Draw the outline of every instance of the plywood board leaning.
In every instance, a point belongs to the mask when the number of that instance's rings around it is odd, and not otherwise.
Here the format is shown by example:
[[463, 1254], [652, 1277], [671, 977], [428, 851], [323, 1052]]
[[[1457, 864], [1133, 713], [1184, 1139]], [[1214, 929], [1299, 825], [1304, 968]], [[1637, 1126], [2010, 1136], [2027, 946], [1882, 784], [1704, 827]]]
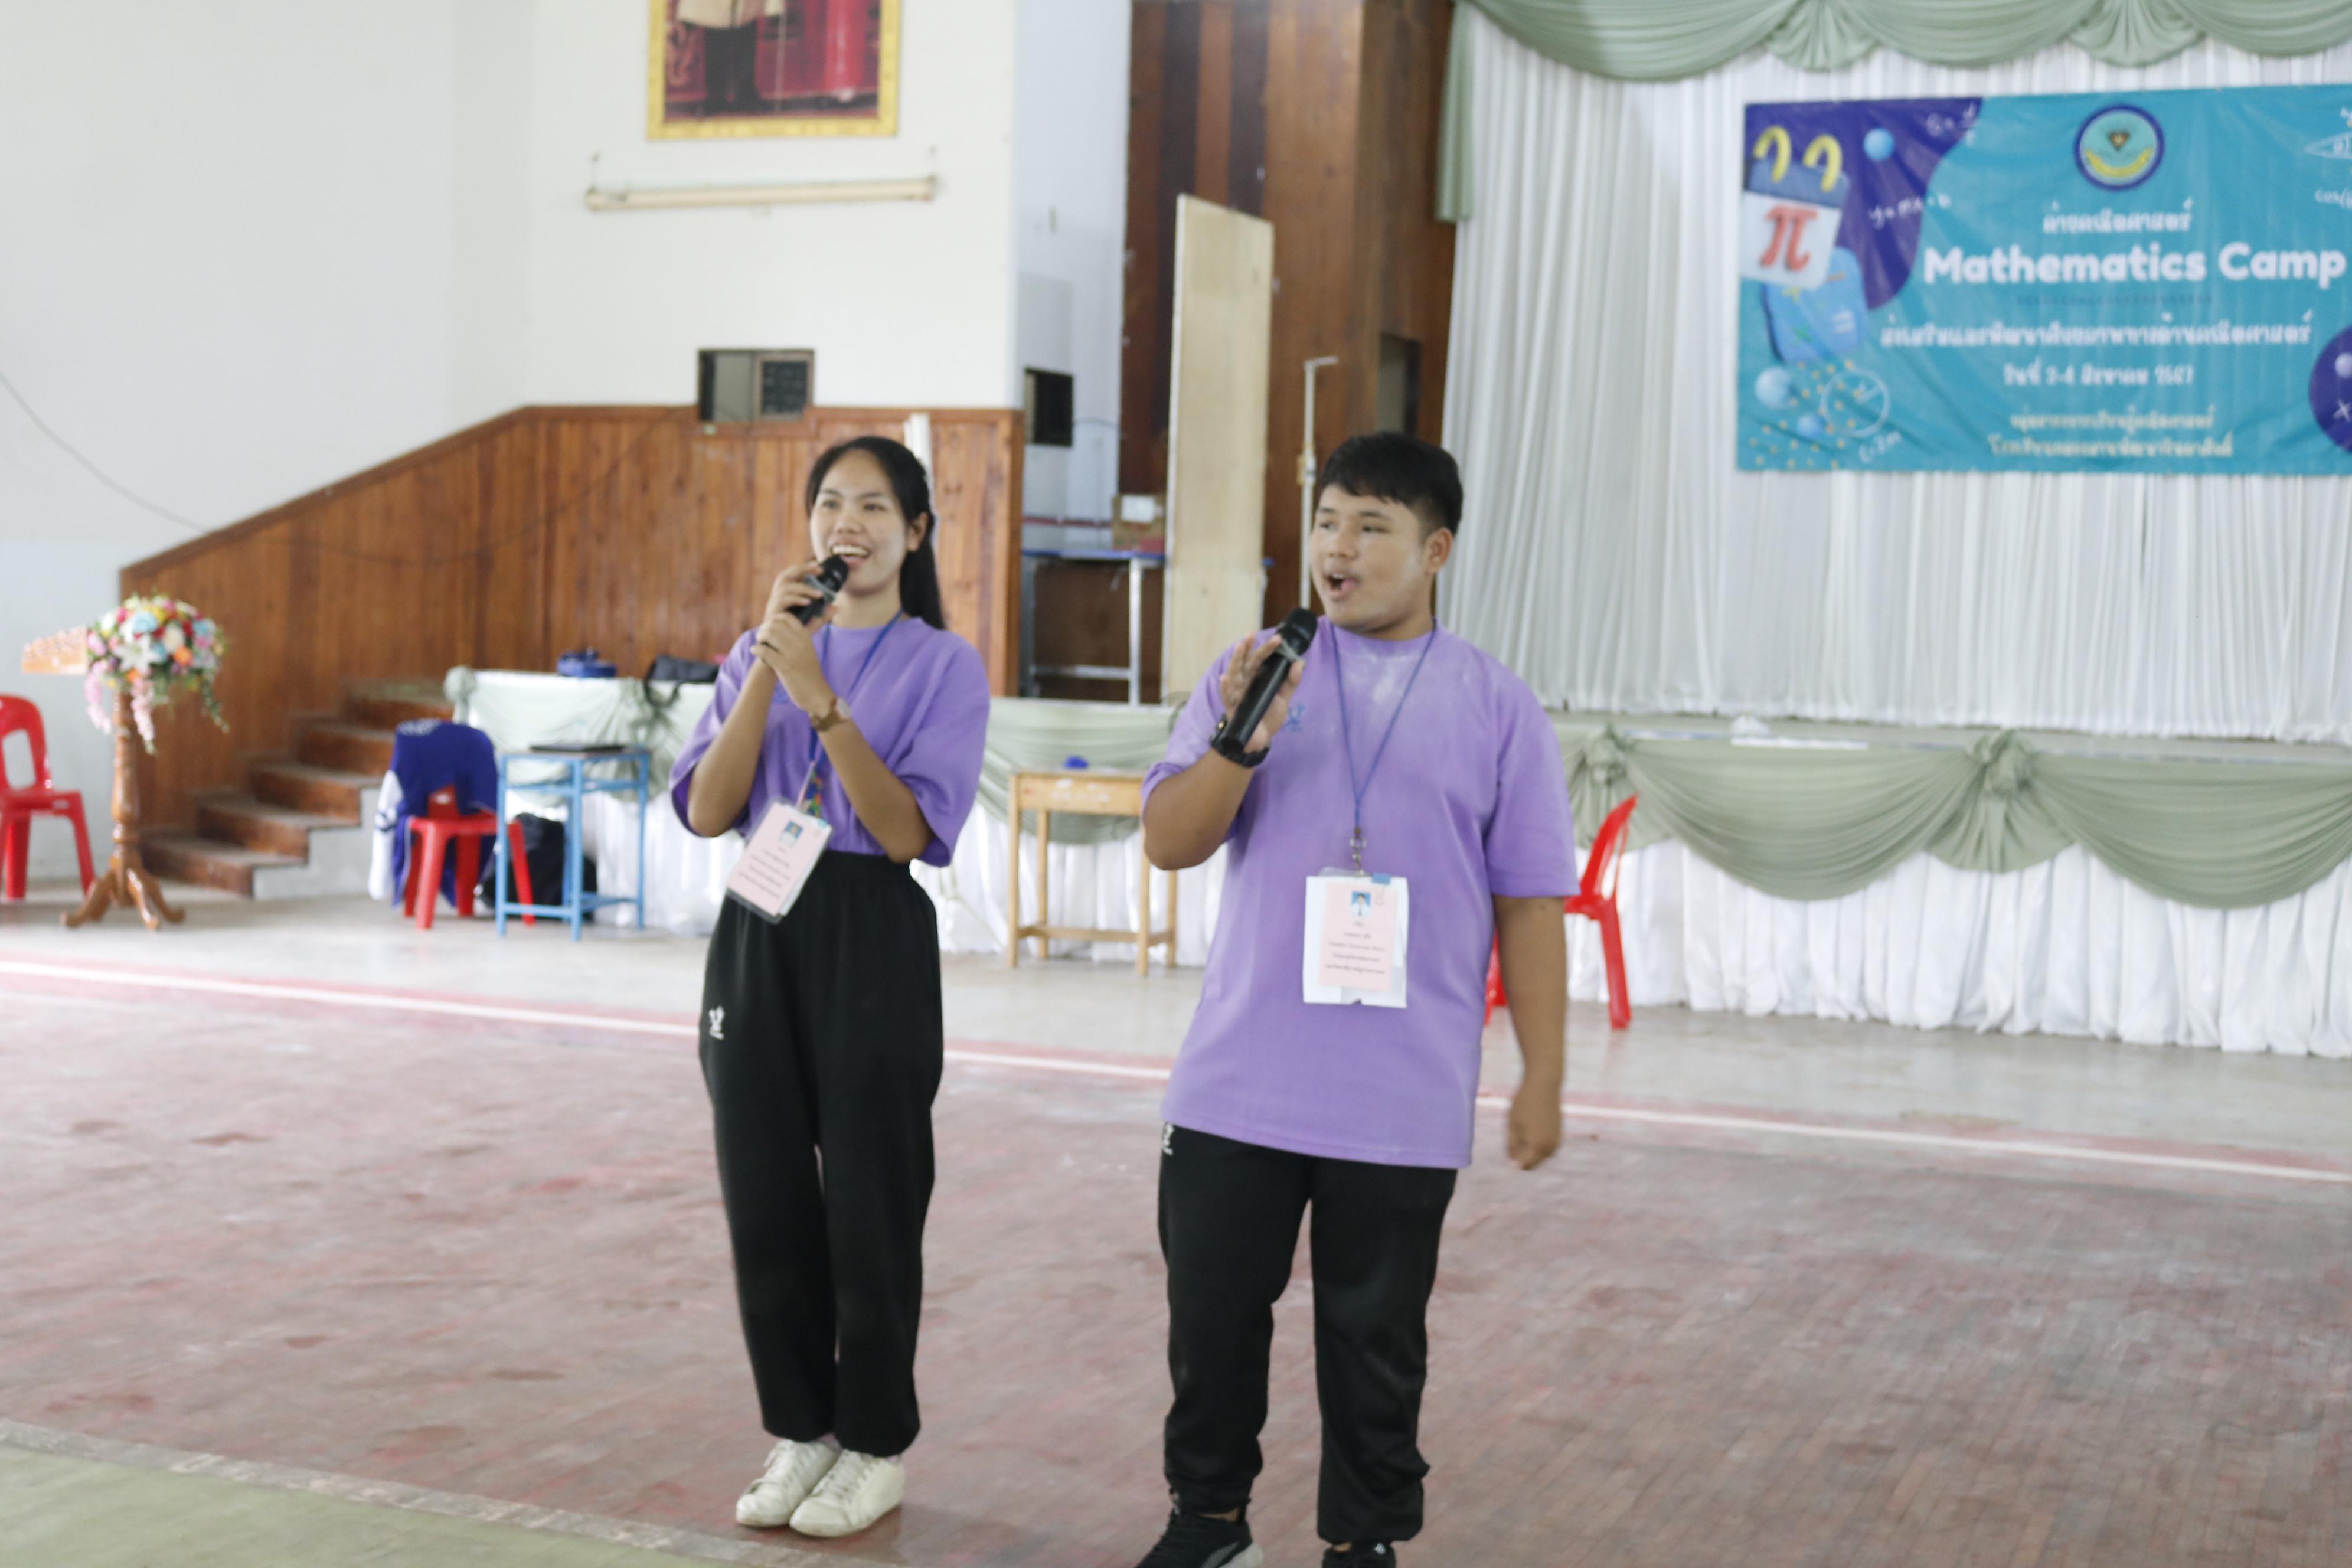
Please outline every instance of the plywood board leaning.
[[1182, 700], [1223, 650], [1263, 621], [1264, 527], [1274, 242], [1272, 224], [1187, 195], [1179, 199], [1171, 383], [1162, 691], [1170, 700]]

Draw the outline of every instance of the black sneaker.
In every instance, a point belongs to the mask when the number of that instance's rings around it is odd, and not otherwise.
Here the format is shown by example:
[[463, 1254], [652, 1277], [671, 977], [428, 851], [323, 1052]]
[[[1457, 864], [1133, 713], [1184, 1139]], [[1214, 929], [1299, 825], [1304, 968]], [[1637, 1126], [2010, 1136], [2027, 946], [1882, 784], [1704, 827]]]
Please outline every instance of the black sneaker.
[[1229, 1521], [1172, 1510], [1165, 1533], [1137, 1568], [1263, 1568], [1263, 1554], [1254, 1542], [1245, 1517]]
[[1393, 1548], [1387, 1542], [1357, 1542], [1345, 1552], [1334, 1547], [1327, 1547], [1322, 1561], [1325, 1568], [1395, 1568], [1397, 1558]]

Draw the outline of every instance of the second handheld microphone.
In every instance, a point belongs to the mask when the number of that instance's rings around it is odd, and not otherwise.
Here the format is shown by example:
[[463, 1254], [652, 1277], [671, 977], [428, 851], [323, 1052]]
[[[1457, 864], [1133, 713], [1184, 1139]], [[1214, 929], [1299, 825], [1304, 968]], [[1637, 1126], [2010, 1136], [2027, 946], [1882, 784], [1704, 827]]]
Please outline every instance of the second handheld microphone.
[[1276, 640], [1267, 652], [1231, 718], [1221, 724], [1211, 745], [1223, 756], [1244, 766], [1255, 766], [1264, 760], [1264, 753], [1251, 754], [1245, 750], [1294, 667], [1302, 661], [1318, 630], [1318, 618], [1303, 607], [1290, 612], [1276, 629]]

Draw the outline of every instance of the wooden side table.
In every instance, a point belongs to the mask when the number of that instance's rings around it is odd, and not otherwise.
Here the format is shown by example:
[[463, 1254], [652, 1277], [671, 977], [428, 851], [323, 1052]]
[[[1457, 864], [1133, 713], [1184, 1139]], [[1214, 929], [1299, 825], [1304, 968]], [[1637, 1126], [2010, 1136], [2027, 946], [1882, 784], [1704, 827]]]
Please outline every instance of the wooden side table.
[[[1169, 967], [1176, 963], [1178, 892], [1176, 873], [1166, 871], [1168, 928], [1155, 932], [1150, 927], [1150, 908], [1152, 868], [1145, 854], [1140, 828], [1143, 774], [1080, 770], [1014, 773], [1010, 784], [1007, 966], [1017, 966], [1023, 939], [1036, 938], [1039, 958], [1046, 956], [1050, 939], [1135, 942], [1137, 973], [1149, 973], [1151, 948], [1164, 944]], [[1133, 931], [1055, 926], [1050, 923], [1050, 842], [1052, 816], [1056, 813], [1086, 816], [1133, 816], [1139, 822], [1135, 844], [1139, 865], [1138, 924]], [[1023, 924], [1020, 879], [1024, 811], [1035, 811], [1038, 821], [1037, 848], [1038, 921]]]

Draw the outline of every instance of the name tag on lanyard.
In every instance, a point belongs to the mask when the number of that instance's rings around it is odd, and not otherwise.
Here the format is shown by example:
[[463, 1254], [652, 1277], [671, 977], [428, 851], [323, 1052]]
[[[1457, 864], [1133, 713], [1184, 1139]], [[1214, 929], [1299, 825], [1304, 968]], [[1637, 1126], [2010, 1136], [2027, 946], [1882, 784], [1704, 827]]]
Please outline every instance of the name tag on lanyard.
[[1307, 879], [1303, 1001], [1317, 1005], [1357, 1005], [1401, 1008], [1407, 1006], [1407, 943], [1409, 926], [1409, 884], [1402, 878], [1331, 871]]
[[772, 923], [780, 922], [798, 899], [831, 837], [832, 826], [822, 819], [778, 800], [773, 802], [751, 835], [727, 884], [727, 894]]
[[1332, 645], [1333, 679], [1354, 806], [1350, 846], [1353, 871], [1329, 871], [1307, 879], [1304, 930], [1303, 1000], [1311, 1005], [1360, 1005], [1403, 1009], [1407, 1005], [1408, 883], [1404, 878], [1369, 874], [1364, 868], [1363, 802], [1437, 634], [1433, 626], [1362, 779], [1357, 776], [1345, 679], [1337, 640]]
[[[772, 923], [780, 922], [793, 906], [828, 843], [834, 827], [824, 819], [820, 738], [812, 731], [809, 740], [809, 764], [798, 804], [775, 800], [754, 830], [727, 884], [728, 894]], [[868, 649], [850, 684], [848, 697], [855, 696], [885, 642], [903, 616], [903, 612], [894, 615]], [[819, 668], [822, 672], [832, 627], [826, 627], [818, 647]]]

